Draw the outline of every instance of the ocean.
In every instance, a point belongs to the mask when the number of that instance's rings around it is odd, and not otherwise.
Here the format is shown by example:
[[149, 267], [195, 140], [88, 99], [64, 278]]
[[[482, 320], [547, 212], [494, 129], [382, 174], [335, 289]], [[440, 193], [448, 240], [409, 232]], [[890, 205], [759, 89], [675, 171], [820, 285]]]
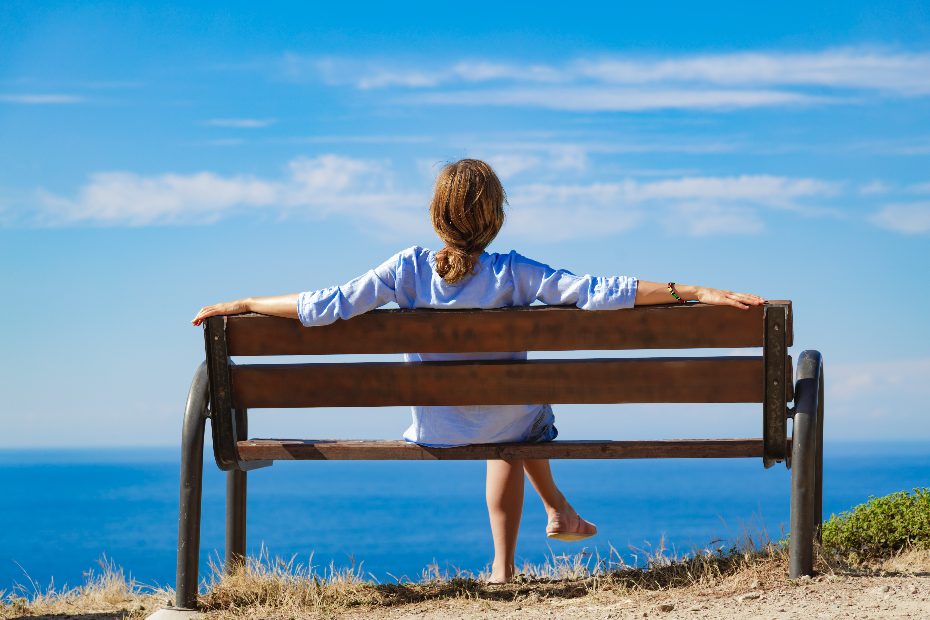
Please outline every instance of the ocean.
[[[483, 494], [484, 462], [281, 462], [249, 474], [248, 549], [311, 564], [321, 570], [350, 567], [375, 580], [418, 579], [430, 564], [444, 571], [482, 571], [490, 563], [492, 548]], [[0, 591], [17, 588], [25, 594], [50, 586], [77, 585], [106, 556], [135, 579], [148, 585], [173, 585], [176, 553], [179, 451], [174, 449], [0, 450]], [[788, 527], [790, 474], [781, 464], [766, 471], [757, 459], [553, 462], [556, 478], [579, 513], [598, 525], [600, 534], [584, 542], [564, 543], [545, 538], [545, 514], [530, 485], [527, 490], [517, 555], [518, 563], [538, 563], [582, 551], [635, 564], [663, 547], [672, 555], [731, 544], [750, 535], [755, 541], [782, 538]], [[930, 444], [900, 443], [835, 443], [825, 447], [825, 514], [843, 512], [873, 496], [930, 485]], [[201, 549], [202, 571], [223, 553], [225, 478], [206, 455]]]

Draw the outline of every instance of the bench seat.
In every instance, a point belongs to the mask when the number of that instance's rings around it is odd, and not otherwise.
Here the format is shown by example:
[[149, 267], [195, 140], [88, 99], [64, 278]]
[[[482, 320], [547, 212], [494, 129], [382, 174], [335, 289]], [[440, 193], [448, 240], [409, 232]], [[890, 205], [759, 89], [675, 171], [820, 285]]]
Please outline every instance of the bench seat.
[[557, 441], [533, 444], [519, 443], [485, 444], [446, 448], [432, 448], [400, 440], [315, 440], [293, 439], [252, 439], [238, 442], [239, 456], [244, 461], [281, 460], [478, 460], [501, 459], [605, 459], [678, 458], [730, 458], [763, 457], [763, 438], [749, 438], [745, 439], [687, 439], [640, 441]]

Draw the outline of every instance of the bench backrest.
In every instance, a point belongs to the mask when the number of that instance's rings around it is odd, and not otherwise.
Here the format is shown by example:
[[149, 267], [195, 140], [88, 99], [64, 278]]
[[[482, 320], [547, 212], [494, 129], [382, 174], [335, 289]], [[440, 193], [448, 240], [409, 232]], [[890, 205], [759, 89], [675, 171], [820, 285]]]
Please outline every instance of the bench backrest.
[[[747, 310], [697, 304], [640, 307], [616, 311], [585, 311], [569, 307], [536, 307], [489, 310], [379, 310], [326, 326], [307, 328], [295, 320], [253, 315], [214, 317], [204, 323], [211, 392], [211, 415], [218, 464], [227, 469], [237, 461], [235, 442], [245, 438], [233, 412], [256, 407], [320, 407], [418, 405], [475, 405], [548, 403], [763, 403], [763, 457], [767, 465], [786, 457], [787, 402], [792, 399], [791, 361], [786, 352], [792, 341], [791, 303], [781, 300]], [[230, 356], [245, 356], [530, 351], [741, 348], [762, 347], [762, 356], [609, 358], [425, 362], [357, 362], [278, 364], [231, 364]]]

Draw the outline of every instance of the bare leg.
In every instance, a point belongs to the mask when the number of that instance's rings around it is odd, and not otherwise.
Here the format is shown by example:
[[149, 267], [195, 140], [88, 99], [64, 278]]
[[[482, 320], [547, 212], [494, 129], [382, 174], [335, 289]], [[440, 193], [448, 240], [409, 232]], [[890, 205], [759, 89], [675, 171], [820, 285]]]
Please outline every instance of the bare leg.
[[522, 512], [524, 492], [524, 462], [520, 460], [487, 460], [486, 498], [495, 551], [490, 583], [506, 583], [512, 579], [514, 572], [514, 559], [517, 539]]
[[549, 459], [536, 459], [534, 460], [523, 460], [524, 468], [533, 486], [539, 495], [550, 518], [567, 506], [568, 502], [557, 486], [552, 475]]
[[524, 460], [523, 464], [527, 475], [540, 497], [546, 510], [548, 518], [547, 533], [569, 530], [572, 535], [560, 536], [552, 536], [566, 540], [578, 540], [596, 534], [597, 530], [594, 525], [580, 518], [559, 489], [554, 480], [548, 459], [536, 459], [532, 460]]

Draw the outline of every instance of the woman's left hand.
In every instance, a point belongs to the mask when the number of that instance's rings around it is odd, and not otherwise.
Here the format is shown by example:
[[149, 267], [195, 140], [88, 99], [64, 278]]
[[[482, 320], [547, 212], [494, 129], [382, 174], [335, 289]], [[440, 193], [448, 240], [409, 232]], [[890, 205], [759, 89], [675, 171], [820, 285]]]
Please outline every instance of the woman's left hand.
[[695, 294], [696, 300], [704, 304], [721, 305], [727, 305], [746, 310], [751, 306], [756, 306], [765, 303], [765, 299], [753, 294], [743, 293], [739, 293], [727, 290], [716, 289], [704, 287], [698, 287]]
[[194, 326], [198, 326], [206, 319], [213, 316], [241, 314], [250, 311], [248, 300], [244, 299], [222, 303], [203, 307], [191, 321]]

